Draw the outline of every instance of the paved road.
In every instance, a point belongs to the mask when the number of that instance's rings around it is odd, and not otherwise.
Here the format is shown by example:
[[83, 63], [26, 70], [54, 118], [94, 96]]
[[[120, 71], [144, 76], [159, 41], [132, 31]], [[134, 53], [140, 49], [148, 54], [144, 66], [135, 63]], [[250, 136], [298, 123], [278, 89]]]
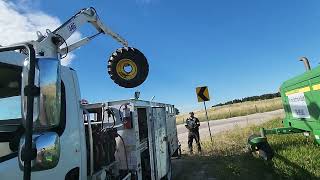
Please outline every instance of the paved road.
[[[213, 120], [209, 121], [210, 127], [211, 127], [211, 131], [213, 135], [220, 132], [230, 130], [236, 127], [244, 127], [248, 125], [258, 125], [270, 120], [278, 117], [283, 118], [284, 116], [284, 111], [282, 110], [278, 110], [274, 111], [262, 113], [259, 113], [246, 116], [237, 117], [226, 119], [217, 120]], [[188, 131], [184, 126], [184, 124], [182, 124], [177, 126], [178, 136], [179, 140], [182, 145], [182, 149], [185, 150], [187, 146], [187, 141]], [[200, 131], [200, 135], [201, 139], [205, 139], [210, 137], [207, 122], [201, 122]]]

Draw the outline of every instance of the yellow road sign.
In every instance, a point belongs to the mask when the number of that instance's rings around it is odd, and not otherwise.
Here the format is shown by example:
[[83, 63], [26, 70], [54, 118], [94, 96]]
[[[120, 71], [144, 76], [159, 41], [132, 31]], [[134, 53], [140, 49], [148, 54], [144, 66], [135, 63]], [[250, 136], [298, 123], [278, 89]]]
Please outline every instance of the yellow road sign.
[[198, 100], [198, 102], [201, 102], [210, 101], [210, 98], [208, 88], [207, 86], [202, 86], [204, 87], [198, 87], [196, 88], [196, 92]]

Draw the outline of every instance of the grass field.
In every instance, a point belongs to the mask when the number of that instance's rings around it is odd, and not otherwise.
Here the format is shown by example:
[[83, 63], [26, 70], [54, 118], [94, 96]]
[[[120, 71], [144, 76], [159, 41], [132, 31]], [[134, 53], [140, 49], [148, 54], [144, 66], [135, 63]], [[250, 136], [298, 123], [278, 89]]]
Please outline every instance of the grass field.
[[[223, 119], [233, 117], [242, 116], [256, 113], [263, 112], [271, 111], [281, 109], [283, 108], [280, 98], [275, 98], [273, 99], [257, 101], [253, 101], [241, 103], [238, 103], [230, 105], [220, 106], [221, 107], [208, 108], [208, 116], [210, 120]], [[177, 124], [181, 124], [182, 123], [189, 117], [189, 113], [185, 113], [177, 116], [176, 117]], [[195, 111], [195, 116], [199, 118], [200, 122], [206, 120], [205, 115], [205, 111], [201, 110], [202, 111]]]
[[[174, 179], [180, 180], [196, 179], [197, 169], [201, 173], [203, 177], [209, 177], [219, 179], [268, 179], [272, 180], [277, 179], [320, 179], [320, 147], [314, 143], [313, 139], [304, 137], [302, 134], [288, 135], [274, 135], [268, 136], [268, 140], [271, 146], [275, 151], [275, 156], [272, 161], [265, 161], [254, 157], [247, 151], [247, 137], [254, 132], [259, 132], [259, 127], [256, 126], [252, 126], [246, 128], [225, 132], [215, 136], [213, 146], [209, 140], [203, 142], [203, 155], [185, 155], [179, 163]], [[277, 119], [264, 124], [260, 127], [265, 127], [269, 128], [281, 126], [281, 120]], [[180, 173], [179, 169], [183, 170], [184, 173]]]

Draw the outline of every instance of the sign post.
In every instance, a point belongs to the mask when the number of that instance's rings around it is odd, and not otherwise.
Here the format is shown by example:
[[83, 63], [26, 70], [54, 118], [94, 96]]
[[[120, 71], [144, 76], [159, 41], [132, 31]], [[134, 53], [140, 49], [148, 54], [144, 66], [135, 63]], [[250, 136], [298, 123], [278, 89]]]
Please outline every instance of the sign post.
[[210, 98], [208, 88], [209, 87], [206, 86], [202, 87], [198, 87], [196, 88], [196, 92], [198, 100], [198, 102], [203, 102], [204, 104], [205, 111], [206, 115], [207, 122], [210, 136], [211, 142], [213, 142], [211, 131], [210, 124], [209, 125], [209, 120], [207, 112], [206, 103], [204, 102], [209, 101], [210, 101]]

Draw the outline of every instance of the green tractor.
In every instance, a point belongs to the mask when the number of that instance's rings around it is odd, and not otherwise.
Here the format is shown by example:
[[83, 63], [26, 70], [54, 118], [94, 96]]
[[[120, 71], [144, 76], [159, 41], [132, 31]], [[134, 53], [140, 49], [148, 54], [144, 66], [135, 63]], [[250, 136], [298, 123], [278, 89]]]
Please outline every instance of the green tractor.
[[285, 134], [304, 133], [306, 135], [312, 134], [315, 138], [316, 143], [320, 145], [320, 66], [311, 70], [309, 62], [307, 58], [304, 57], [299, 60], [304, 62], [306, 68], [306, 72], [298, 76], [286, 81], [281, 85], [280, 90], [283, 105], [285, 113], [285, 117], [282, 122], [284, 127], [271, 129], [260, 128], [260, 135], [252, 135], [248, 138], [248, 142], [250, 150], [254, 153], [265, 160], [271, 160], [274, 155], [273, 151], [267, 140], [267, 135], [276, 134], [278, 135]]

